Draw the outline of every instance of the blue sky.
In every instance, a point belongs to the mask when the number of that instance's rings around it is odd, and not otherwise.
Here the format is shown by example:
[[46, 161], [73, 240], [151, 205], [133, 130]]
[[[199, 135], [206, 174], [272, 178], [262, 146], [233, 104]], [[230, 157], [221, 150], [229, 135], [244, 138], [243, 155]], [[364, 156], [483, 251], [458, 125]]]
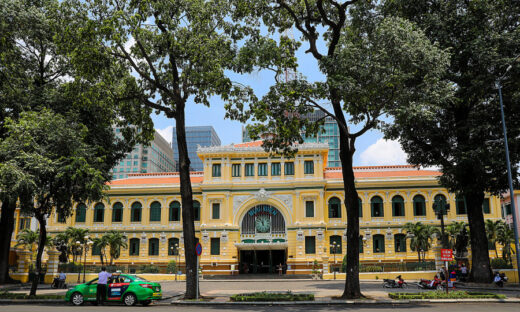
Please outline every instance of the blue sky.
[[[211, 100], [211, 107], [207, 107], [189, 102], [186, 108], [186, 126], [201, 126], [210, 125], [214, 127], [221, 140], [223, 145], [241, 142], [241, 130], [243, 125], [239, 122], [225, 119], [225, 114], [224, 103], [217, 96]], [[356, 153], [354, 159], [354, 166], [379, 165], [406, 164], [406, 155], [401, 149], [397, 142], [385, 141], [382, 139], [383, 135], [377, 129], [366, 133], [356, 141]], [[233, 75], [232, 79], [241, 83], [252, 87], [255, 91], [256, 95], [260, 97], [266, 93], [270, 86], [274, 84], [274, 76], [272, 72], [262, 71], [247, 75]], [[298, 72], [302, 74], [311, 81], [318, 81], [323, 80], [323, 75], [319, 72], [316, 60], [310, 55], [303, 52], [307, 46], [303, 45], [297, 52], [299, 63]], [[175, 124], [175, 120], [166, 118], [164, 115], [152, 115], [155, 127], [167, 140], [171, 142], [171, 133], [172, 129]]]

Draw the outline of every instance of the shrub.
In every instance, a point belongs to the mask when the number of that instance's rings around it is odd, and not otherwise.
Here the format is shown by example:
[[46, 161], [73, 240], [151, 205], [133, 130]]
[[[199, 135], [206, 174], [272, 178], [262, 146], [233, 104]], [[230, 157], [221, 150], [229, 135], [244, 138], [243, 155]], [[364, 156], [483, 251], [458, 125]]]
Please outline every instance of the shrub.
[[177, 273], [177, 268], [176, 261], [174, 260], [170, 260], [167, 266], [167, 272], [168, 274], [172, 274]]
[[139, 271], [141, 271], [141, 273], [157, 273], [159, 272], [159, 268], [156, 266], [151, 264], [149, 265], [144, 265], [140, 266]]
[[382, 266], [372, 265], [367, 266], [361, 265], [360, 268], [360, 272], [383, 272], [383, 268]]
[[458, 291], [452, 291], [447, 294], [443, 291], [426, 291], [428, 292], [416, 293], [407, 293], [403, 292], [393, 293], [389, 293], [389, 297], [393, 299], [403, 300], [404, 299], [462, 299], [466, 298], [477, 299], [503, 299], [507, 297], [501, 294], [487, 293], [476, 292]]
[[3, 291], [1, 292], [0, 293], [0, 299], [64, 299], [64, 295], [42, 295], [30, 296], [26, 294], [15, 293], [11, 293]]
[[495, 259], [491, 259], [491, 267], [494, 269], [512, 269], [512, 265], [508, 263], [505, 259], [501, 258], [497, 258]]
[[230, 297], [231, 301], [246, 301], [250, 302], [269, 301], [314, 301], [314, 294], [294, 294], [289, 291], [284, 293], [277, 293], [261, 292], [246, 294], [237, 294]]

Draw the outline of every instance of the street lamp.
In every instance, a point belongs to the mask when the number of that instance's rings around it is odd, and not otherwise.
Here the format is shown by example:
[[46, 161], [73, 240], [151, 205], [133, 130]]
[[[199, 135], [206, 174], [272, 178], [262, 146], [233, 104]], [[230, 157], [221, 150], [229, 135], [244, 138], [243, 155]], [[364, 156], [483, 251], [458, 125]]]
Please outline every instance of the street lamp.
[[[518, 218], [516, 209], [515, 205], [514, 194], [510, 161], [508, 143], [507, 134], [503, 104], [502, 93], [502, 87], [501, 82], [506, 75], [512, 68], [512, 64], [510, 64], [507, 68], [503, 75], [497, 80], [496, 85], [498, 90], [501, 113], [502, 126], [504, 138], [505, 149], [506, 157], [506, 161], [508, 176], [508, 180], [512, 212], [513, 222], [513, 226], [515, 237], [515, 246], [517, 261], [517, 272], [519, 279], [520, 284], [520, 254], [519, 252], [520, 248], [517, 218]], [[519, 61], [520, 59], [520, 55], [515, 57], [512, 63]]]
[[334, 280], [336, 280], [336, 257], [337, 249], [339, 246], [339, 244], [335, 241], [333, 241], [331, 246], [333, 250], [334, 258], [334, 266], [333, 270], [334, 274]]
[[[79, 250], [80, 259], [79, 263], [81, 264], [81, 253], [82, 255], [81, 248], [81, 243], [79, 240], [75, 242], [75, 248], [77, 253]], [[79, 269], [78, 272], [78, 277], [77, 281], [78, 285], [80, 283], [81, 273], [81, 269]]]
[[179, 269], [180, 255], [179, 249], [179, 245], [177, 242], [175, 245], [170, 247], [171, 251], [172, 251], [172, 255], [176, 255], [174, 254], [177, 253], [177, 259], [178, 259], [176, 264], [175, 271], [175, 281], [177, 281], [177, 277]]
[[93, 241], [88, 238], [90, 237], [86, 236], [84, 238], [86, 242], [84, 249], [85, 250], [84, 254], [83, 269], [83, 283], [87, 282], [86, 281], [85, 277], [86, 261], [87, 253], [89, 249], [89, 248], [93, 243]]

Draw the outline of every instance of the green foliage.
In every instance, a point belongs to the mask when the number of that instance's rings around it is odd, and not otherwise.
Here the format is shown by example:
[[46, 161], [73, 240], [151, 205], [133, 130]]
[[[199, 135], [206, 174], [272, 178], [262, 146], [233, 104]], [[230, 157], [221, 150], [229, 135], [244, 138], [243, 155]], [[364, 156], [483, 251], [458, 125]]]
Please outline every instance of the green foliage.
[[413, 299], [475, 299], [504, 299], [507, 297], [501, 294], [487, 293], [474, 292], [460, 291], [449, 291], [447, 295], [445, 291], [425, 291], [427, 292], [413, 293], [398, 292], [396, 293], [389, 293], [389, 298], [400, 300]]
[[115, 259], [116, 261], [120, 256], [121, 252], [121, 248], [127, 248], [128, 246], [127, 241], [127, 237], [119, 231], [115, 230], [110, 230], [110, 231], [103, 235], [102, 239], [105, 240], [110, 249], [110, 264], [112, 265]]
[[141, 273], [159, 273], [159, 269], [156, 265], [150, 264], [146, 264], [148, 265], [143, 265], [139, 267], [140, 274]]
[[241, 294], [232, 295], [230, 298], [231, 301], [240, 302], [254, 302], [277, 301], [314, 301], [314, 294], [294, 294], [289, 291], [284, 293], [260, 292], [255, 293]]
[[502, 258], [494, 258], [496, 259], [491, 259], [491, 267], [494, 269], [511, 269], [513, 268], [512, 264], [507, 261], [506, 259]]
[[[416, 251], [418, 254], [418, 261], [424, 260], [427, 252], [431, 247], [431, 243], [433, 239], [434, 234], [439, 235], [440, 233], [439, 229], [432, 225], [428, 224], [424, 224], [421, 222], [414, 223], [408, 222], [403, 227], [407, 234], [407, 236], [410, 236], [410, 247], [412, 251]], [[422, 253], [422, 258], [420, 257]]]
[[369, 265], [365, 266], [363, 265], [361, 266], [360, 267], [360, 272], [383, 272], [383, 267], [381, 266], [373, 265]]
[[0, 291], [0, 299], [59, 299], [63, 300], [64, 299], [64, 295], [42, 295], [30, 296], [26, 294], [12, 293], [10, 293], [6, 291]]
[[16, 238], [17, 244], [16, 242], [15, 247], [22, 246], [23, 246], [23, 248], [32, 252], [34, 248], [38, 241], [39, 236], [38, 232], [30, 230], [31, 229], [24, 229], [20, 232], [19, 232]]
[[168, 274], [177, 274], [178, 270], [177, 268], [177, 264], [175, 260], [170, 260], [168, 263], [167, 268], [167, 270], [166, 268]]
[[507, 261], [508, 263], [512, 264], [512, 254], [516, 253], [515, 252], [513, 245], [514, 246], [515, 239], [514, 230], [509, 227], [504, 225], [505, 226], [501, 226], [498, 230], [497, 237], [497, 242], [503, 246], [502, 253], [503, 259]]

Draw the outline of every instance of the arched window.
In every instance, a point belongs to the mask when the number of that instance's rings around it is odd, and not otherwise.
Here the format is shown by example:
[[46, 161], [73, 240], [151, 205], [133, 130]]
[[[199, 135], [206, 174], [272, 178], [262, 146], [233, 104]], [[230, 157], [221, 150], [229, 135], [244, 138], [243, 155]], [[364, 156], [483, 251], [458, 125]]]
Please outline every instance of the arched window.
[[123, 204], [119, 202], [118, 202], [113, 205], [112, 214], [112, 222], [122, 222], [123, 216]]
[[157, 238], [150, 238], [149, 241], [149, 246], [148, 251], [149, 249], [148, 255], [151, 256], [155, 256], [159, 255], [159, 239]]
[[178, 201], [174, 201], [170, 203], [169, 210], [169, 221], [180, 221], [180, 204]]
[[131, 206], [131, 222], [141, 222], [142, 208], [142, 206], [140, 202], [134, 202]]
[[200, 203], [198, 201], [194, 200], [193, 203], [194, 221], [200, 221]]
[[168, 241], [168, 255], [178, 255], [179, 253], [180, 244], [179, 243], [179, 239], [177, 238], [170, 238]]
[[98, 203], [95, 205], [94, 212], [94, 222], [104, 222], [104, 204], [102, 203]]
[[420, 195], [416, 195], [413, 199], [414, 212], [414, 216], [426, 216], [426, 207], [425, 200], [424, 196]]
[[161, 205], [158, 201], [154, 201], [150, 206], [150, 222], [160, 222], [161, 220]]
[[466, 214], [467, 212], [466, 202], [464, 196], [460, 195], [457, 195], [456, 198], [456, 213], [459, 214]]
[[86, 205], [82, 203], [81, 203], [77, 205], [76, 210], [75, 222], [80, 223], [84, 223], [86, 219]]
[[394, 240], [395, 252], [406, 252], [406, 235], [404, 234], [397, 234], [395, 235], [394, 236]]
[[371, 200], [371, 209], [372, 217], [384, 217], [383, 202], [383, 200], [378, 196], [373, 196]]
[[[342, 254], [342, 241], [341, 236], [337, 235], [333, 235], [329, 237], [330, 254]], [[334, 245], [336, 246], [334, 249]]]
[[363, 211], [362, 202], [361, 198], [358, 197], [358, 203], [359, 213], [359, 217], [362, 217], [363, 215]]
[[334, 197], [330, 198], [328, 203], [329, 213], [329, 218], [341, 218], [341, 202], [337, 197]]
[[396, 217], [403, 216], [405, 215], [404, 210], [404, 200], [402, 196], [398, 195], [397, 195], [392, 198], [392, 208], [393, 216]]
[[139, 255], [140, 245], [140, 240], [137, 238], [132, 238], [131, 240], [130, 238], [129, 249], [129, 256], [137, 256]]
[[384, 235], [378, 234], [373, 236], [373, 252], [376, 253], [384, 253], [385, 251], [385, 240]]

